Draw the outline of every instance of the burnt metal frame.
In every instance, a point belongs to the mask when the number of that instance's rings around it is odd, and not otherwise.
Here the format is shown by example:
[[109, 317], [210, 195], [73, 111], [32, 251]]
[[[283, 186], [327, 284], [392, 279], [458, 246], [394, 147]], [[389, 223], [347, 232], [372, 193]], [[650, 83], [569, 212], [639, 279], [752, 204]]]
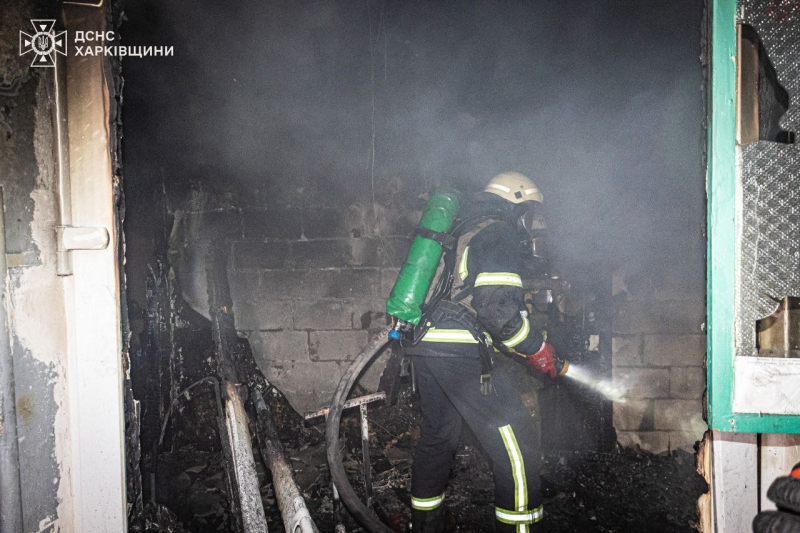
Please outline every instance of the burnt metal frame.
[[736, 152], [736, 23], [737, 0], [713, 0], [710, 4], [710, 75], [707, 190], [708, 242], [708, 310], [707, 364], [708, 374], [708, 420], [710, 428], [730, 432], [785, 433], [800, 433], [800, 416], [784, 415], [765, 415], [733, 412], [735, 291], [736, 275], [736, 189], [737, 185]]
[[[362, 458], [364, 466], [364, 486], [367, 499], [367, 506], [371, 508], [373, 497], [373, 493], [369, 444], [368, 405], [370, 403], [386, 399], [386, 393], [382, 391], [377, 392], [347, 400], [343, 405], [342, 410], [359, 407], [362, 451]], [[332, 483], [334, 499], [334, 512], [337, 520], [336, 533], [344, 531], [344, 527], [341, 523], [340, 508], [339, 502], [340, 498], [336, 484]], [[304, 419], [309, 420], [321, 416], [325, 416], [326, 421], [331, 407], [327, 407], [311, 412], [304, 413]]]

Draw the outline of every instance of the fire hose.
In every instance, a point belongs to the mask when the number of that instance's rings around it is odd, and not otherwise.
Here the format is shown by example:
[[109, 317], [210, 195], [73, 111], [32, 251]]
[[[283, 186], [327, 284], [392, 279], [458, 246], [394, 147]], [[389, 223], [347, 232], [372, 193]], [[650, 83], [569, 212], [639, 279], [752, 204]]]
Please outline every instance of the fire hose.
[[[327, 457], [332, 479], [339, 493], [341, 498], [356, 520], [364, 526], [371, 533], [393, 533], [392, 529], [385, 525], [358, 497], [348, 479], [342, 460], [342, 452], [339, 446], [340, 423], [344, 404], [355, 383], [363, 370], [372, 359], [390, 342], [389, 335], [391, 328], [387, 326], [366, 349], [359, 354], [345, 372], [333, 396], [326, 421], [326, 445]], [[369, 464], [364, 466], [369, 469]]]

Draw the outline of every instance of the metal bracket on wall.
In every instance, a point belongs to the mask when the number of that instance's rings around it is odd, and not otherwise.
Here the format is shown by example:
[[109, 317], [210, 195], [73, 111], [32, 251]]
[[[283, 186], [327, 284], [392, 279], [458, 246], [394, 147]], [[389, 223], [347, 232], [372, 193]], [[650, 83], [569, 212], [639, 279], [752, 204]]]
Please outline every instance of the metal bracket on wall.
[[76, 250], [104, 250], [108, 247], [110, 240], [110, 235], [108, 230], [103, 227], [88, 227], [56, 226], [57, 248], [57, 274], [60, 276], [69, 276], [73, 274], [71, 256], [69, 252]]

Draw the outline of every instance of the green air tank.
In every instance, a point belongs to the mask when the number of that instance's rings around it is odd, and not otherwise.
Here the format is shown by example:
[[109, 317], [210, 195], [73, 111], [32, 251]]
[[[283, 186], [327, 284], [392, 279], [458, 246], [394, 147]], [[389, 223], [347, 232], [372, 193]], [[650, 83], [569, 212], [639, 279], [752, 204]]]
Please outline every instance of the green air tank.
[[[400, 320], [417, 325], [421, 318], [421, 308], [427, 296], [433, 278], [436, 272], [443, 253], [443, 247], [436, 241], [417, 235], [413, 241], [404, 264], [387, 301], [387, 313]], [[459, 211], [459, 200], [457, 191], [445, 191], [434, 194], [428, 202], [420, 222], [419, 226], [440, 233], [449, 232]]]

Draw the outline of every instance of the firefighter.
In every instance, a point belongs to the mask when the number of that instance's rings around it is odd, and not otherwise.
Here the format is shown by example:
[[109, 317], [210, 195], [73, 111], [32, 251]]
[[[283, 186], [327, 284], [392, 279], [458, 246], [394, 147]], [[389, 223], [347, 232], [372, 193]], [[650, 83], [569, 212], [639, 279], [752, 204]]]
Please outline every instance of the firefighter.
[[479, 204], [500, 215], [470, 238], [457, 263], [458, 275], [471, 290], [471, 306], [475, 319], [471, 326], [469, 316], [454, 310], [453, 302], [443, 302], [451, 312], [435, 314], [425, 335], [417, 345], [407, 348], [407, 354], [412, 356], [423, 417], [419, 441], [414, 453], [412, 469], [412, 532], [440, 533], [444, 526], [444, 495], [463, 420], [469, 426], [491, 458], [495, 483], [495, 506], [496, 532], [529, 532], [544, 516], [540, 491], [540, 451], [535, 437], [538, 433], [530, 411], [521, 401], [516, 374], [526, 371], [518, 364], [493, 364], [497, 358], [513, 358], [554, 379], [560, 373], [552, 345], [547, 342], [544, 333], [531, 327], [524, 301], [522, 274], [532, 262], [535, 239], [532, 234], [538, 227], [542, 195], [532, 180], [519, 173], [507, 172], [491, 178]]

